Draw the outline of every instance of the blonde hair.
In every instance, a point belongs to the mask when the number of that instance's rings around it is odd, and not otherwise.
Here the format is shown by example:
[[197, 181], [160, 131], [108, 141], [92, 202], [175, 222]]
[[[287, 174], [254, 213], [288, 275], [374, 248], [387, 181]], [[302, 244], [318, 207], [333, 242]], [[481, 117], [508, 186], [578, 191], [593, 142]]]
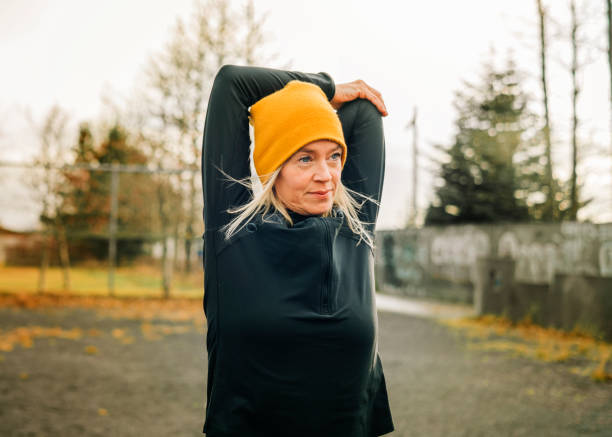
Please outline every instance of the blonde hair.
[[[268, 178], [257, 193], [253, 181], [250, 176], [242, 179], [236, 179], [228, 175], [220, 169], [218, 170], [225, 175], [229, 181], [238, 183], [250, 189], [253, 193], [251, 200], [242, 205], [226, 210], [231, 214], [238, 214], [230, 222], [221, 228], [226, 240], [230, 238], [247, 224], [251, 218], [260, 213], [264, 216], [264, 222], [267, 213], [276, 210], [293, 226], [293, 221], [285, 206], [276, 196], [274, 189], [274, 184], [282, 168], [281, 166], [271, 173]], [[370, 224], [359, 220], [358, 212], [366, 201], [370, 201], [378, 205], [379, 204], [375, 199], [348, 188], [339, 181], [334, 198], [333, 205], [337, 206], [344, 214], [351, 231], [359, 237], [357, 245], [363, 240], [370, 248], [374, 248], [373, 238], [368, 232], [365, 225]], [[331, 210], [324, 213], [321, 217], [330, 217]], [[362, 202], [357, 201], [354, 196], [363, 198]]]

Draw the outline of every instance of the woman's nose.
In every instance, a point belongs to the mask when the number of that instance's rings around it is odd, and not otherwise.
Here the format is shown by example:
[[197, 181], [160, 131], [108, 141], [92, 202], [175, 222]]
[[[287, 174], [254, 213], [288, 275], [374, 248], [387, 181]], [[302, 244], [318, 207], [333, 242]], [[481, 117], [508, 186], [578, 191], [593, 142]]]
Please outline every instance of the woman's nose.
[[318, 164], [315, 169], [315, 174], [314, 176], [315, 180], [320, 181], [326, 181], [330, 179], [331, 179], [331, 172], [328, 163], [325, 161], [318, 163]]

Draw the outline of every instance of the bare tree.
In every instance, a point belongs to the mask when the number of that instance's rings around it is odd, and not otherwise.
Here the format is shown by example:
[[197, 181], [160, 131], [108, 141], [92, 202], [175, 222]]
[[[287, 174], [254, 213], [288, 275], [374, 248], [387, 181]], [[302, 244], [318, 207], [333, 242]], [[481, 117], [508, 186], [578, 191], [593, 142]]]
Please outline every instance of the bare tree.
[[577, 174], [576, 170], [577, 164], [577, 136], [578, 124], [577, 105], [580, 88], [578, 83], [577, 74], [579, 68], [578, 59], [578, 55], [579, 45], [577, 37], [580, 24], [577, 17], [575, 0], [570, 0], [571, 22], [571, 35], [572, 61], [570, 69], [572, 80], [572, 117], [571, 140], [572, 159], [571, 164], [570, 193], [570, 198], [569, 219], [575, 221], [577, 217], [578, 203], [577, 180]]
[[555, 197], [556, 191], [553, 176], [552, 159], [551, 128], [549, 106], [547, 74], [547, 34], [546, 29], [548, 16], [547, 11], [544, 7], [541, 0], [536, 0], [537, 4], [539, 23], [540, 59], [540, 70], [541, 72], [540, 79], [542, 90], [544, 113], [544, 125], [543, 132], [545, 143], [545, 157], [546, 161], [545, 168], [545, 181], [543, 185], [547, 188], [546, 198], [543, 210], [542, 219], [548, 221], [552, 221], [555, 215]]
[[[167, 140], [151, 142], [157, 144], [159, 156], [164, 156], [162, 160], [165, 164], [171, 159], [181, 166], [197, 168], [200, 160], [200, 150], [207, 99], [216, 71], [225, 63], [242, 63], [253, 64], [261, 60], [258, 51], [265, 39], [263, 33], [263, 19], [256, 18], [253, 1], [248, 1], [240, 13], [233, 10], [229, 0], [204, 0], [197, 2], [189, 23], [178, 20], [170, 41], [165, 50], [150, 61], [147, 75], [149, 87], [147, 91], [153, 118], [157, 121], [158, 133], [162, 131]], [[189, 271], [191, 265], [192, 241], [196, 234], [196, 223], [200, 220], [198, 188], [199, 180], [197, 173], [193, 173], [189, 178], [178, 182], [183, 193], [184, 202], [181, 220], [184, 227], [185, 241], [185, 270]], [[179, 235], [177, 226], [174, 235]], [[176, 247], [179, 239], [175, 238]]]
[[571, 49], [571, 64], [565, 66], [570, 73], [572, 84], [572, 108], [570, 137], [571, 141], [571, 174], [569, 184], [569, 205], [567, 219], [576, 221], [579, 209], [585, 204], [581, 204], [578, 179], [578, 169], [581, 153], [581, 145], [578, 137], [579, 135], [580, 121], [578, 113], [578, 103], [581, 91], [581, 86], [579, 76], [587, 65], [593, 62], [593, 56], [588, 50], [596, 45], [588, 39], [585, 32], [585, 24], [592, 15], [592, 3], [582, 2], [578, 9], [576, 0], [569, 0], [570, 14], [569, 39]]
[[267, 55], [263, 54], [261, 49], [265, 47], [267, 39], [265, 29], [265, 22], [267, 18], [267, 13], [258, 18], [255, 12], [254, 0], [248, 0], [243, 8], [242, 23], [241, 27], [245, 30], [242, 42], [238, 45], [244, 49], [239, 55], [247, 65], [268, 64], [277, 57], [275, 54]]
[[43, 227], [43, 244], [41, 252], [41, 261], [38, 282], [38, 293], [44, 292], [46, 285], [46, 274], [50, 259], [50, 248], [51, 236], [57, 241], [59, 252], [59, 257], [63, 273], [63, 289], [67, 291], [71, 289], [70, 280], [70, 260], [65, 226], [62, 220], [63, 177], [62, 173], [52, 169], [52, 165], [62, 165], [68, 150], [66, 138], [66, 129], [68, 117], [59, 106], [53, 106], [48, 112], [42, 125], [38, 126], [31, 120], [37, 133], [41, 147], [41, 155], [35, 159], [34, 164], [42, 168], [44, 172], [38, 177], [34, 177], [33, 184], [42, 205], [42, 210], [40, 216]]

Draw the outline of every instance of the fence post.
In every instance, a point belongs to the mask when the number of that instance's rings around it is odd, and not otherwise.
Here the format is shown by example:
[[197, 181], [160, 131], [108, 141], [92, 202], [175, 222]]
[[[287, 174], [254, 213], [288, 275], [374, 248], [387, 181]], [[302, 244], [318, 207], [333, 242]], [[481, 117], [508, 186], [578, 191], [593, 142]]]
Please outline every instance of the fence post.
[[110, 296], [114, 296], [115, 289], [114, 278], [116, 263], [116, 254], [117, 246], [116, 235], [117, 229], [118, 197], [119, 175], [119, 163], [113, 162], [111, 170], [111, 202], [109, 226], [109, 233], [108, 264], [109, 268], [108, 275], [108, 291]]

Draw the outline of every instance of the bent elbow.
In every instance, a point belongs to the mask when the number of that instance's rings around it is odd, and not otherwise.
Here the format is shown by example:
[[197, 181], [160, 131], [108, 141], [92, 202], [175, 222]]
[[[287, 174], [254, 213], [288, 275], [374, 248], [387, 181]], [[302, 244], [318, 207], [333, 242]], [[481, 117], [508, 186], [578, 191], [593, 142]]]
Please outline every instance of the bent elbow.
[[240, 67], [235, 65], [229, 64], [224, 64], [218, 71], [215, 77], [213, 86], [220, 84], [229, 84], [233, 83], [238, 74]]
[[370, 100], [364, 99], [356, 99], [356, 106], [358, 107], [358, 111], [361, 117], [365, 119], [370, 120], [382, 121], [382, 115], [378, 109]]

